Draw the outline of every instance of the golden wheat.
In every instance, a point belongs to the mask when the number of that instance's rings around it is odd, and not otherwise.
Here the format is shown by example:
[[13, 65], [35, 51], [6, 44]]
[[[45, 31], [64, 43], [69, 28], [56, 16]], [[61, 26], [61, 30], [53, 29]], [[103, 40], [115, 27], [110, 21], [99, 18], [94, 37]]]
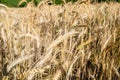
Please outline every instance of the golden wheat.
[[64, 5], [48, 5], [45, 3], [49, 0], [45, 0], [40, 3], [36, 8], [33, 3], [29, 3], [26, 8], [8, 8], [4, 5], [0, 5], [0, 42], [1, 64], [0, 68], [2, 68], [1, 73], [2, 80], [14, 79], [27, 80], [81, 80], [85, 79], [86, 80], [98, 80], [98, 79], [102, 80], [106, 79], [107, 80], [120, 80], [120, 53], [119, 55], [120, 33], [120, 3], [112, 3], [108, 4], [106, 3], [94, 4], [90, 4], [89, 0], [75, 3], [76, 4], [68, 3], [64, 2]]

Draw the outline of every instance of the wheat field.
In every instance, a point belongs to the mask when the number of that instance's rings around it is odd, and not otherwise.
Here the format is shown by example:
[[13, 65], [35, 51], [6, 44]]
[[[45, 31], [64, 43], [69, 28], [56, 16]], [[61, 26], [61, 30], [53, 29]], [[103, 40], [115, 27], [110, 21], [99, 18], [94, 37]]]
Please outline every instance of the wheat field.
[[75, 4], [69, 3], [62, 5], [49, 5], [45, 2], [41, 2], [36, 8], [31, 2], [24, 8], [10, 8], [4, 5], [0, 4], [0, 80], [120, 80], [120, 45], [119, 47], [120, 41], [120, 3], [100, 3], [92, 4], [80, 3], [76, 2]]

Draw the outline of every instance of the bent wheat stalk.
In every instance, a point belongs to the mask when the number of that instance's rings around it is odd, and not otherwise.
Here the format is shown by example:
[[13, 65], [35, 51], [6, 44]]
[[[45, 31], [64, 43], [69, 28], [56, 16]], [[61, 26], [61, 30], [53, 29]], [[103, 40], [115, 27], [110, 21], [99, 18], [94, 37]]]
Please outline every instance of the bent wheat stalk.
[[28, 60], [28, 59], [33, 57], [35, 55], [33, 54], [29, 55], [23, 56], [11, 62], [7, 67], [7, 72], [8, 72], [16, 65], [26, 60]]

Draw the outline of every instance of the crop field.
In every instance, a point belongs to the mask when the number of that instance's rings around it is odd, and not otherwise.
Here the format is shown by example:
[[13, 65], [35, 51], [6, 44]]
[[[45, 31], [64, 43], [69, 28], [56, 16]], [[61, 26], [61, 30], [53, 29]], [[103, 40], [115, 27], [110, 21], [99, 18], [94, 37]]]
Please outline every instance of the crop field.
[[44, 1], [37, 5], [37, 7], [30, 3], [24, 8], [11, 8], [4, 5], [0, 3], [0, 80], [120, 80], [120, 3], [114, 3], [116, 2], [90, 4], [86, 2], [67, 3], [63, 5], [49, 5]]

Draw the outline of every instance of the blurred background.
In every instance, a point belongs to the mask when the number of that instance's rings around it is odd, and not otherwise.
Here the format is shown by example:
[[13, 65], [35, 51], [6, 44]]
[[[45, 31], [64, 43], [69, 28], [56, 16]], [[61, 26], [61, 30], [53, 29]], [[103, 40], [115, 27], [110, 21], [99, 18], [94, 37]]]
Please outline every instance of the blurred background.
[[[27, 5], [29, 2], [33, 2], [37, 6], [41, 1], [43, 1], [43, 0], [0, 0], [0, 3], [7, 5], [7, 6], [9, 6], [9, 7], [24, 7], [27, 6]], [[96, 2], [99, 2], [100, 3], [100, 2], [120, 2], [120, 0], [91, 0], [91, 3], [96, 3]], [[53, 4], [64, 4], [64, 0], [48, 0], [48, 1], [52, 1]], [[73, 3], [77, 1], [80, 1], [80, 0], [65, 0], [66, 2], [73, 2]], [[22, 3], [21, 4], [19, 4], [22, 1]], [[82, 1], [82, 0], [81, 1]]]

